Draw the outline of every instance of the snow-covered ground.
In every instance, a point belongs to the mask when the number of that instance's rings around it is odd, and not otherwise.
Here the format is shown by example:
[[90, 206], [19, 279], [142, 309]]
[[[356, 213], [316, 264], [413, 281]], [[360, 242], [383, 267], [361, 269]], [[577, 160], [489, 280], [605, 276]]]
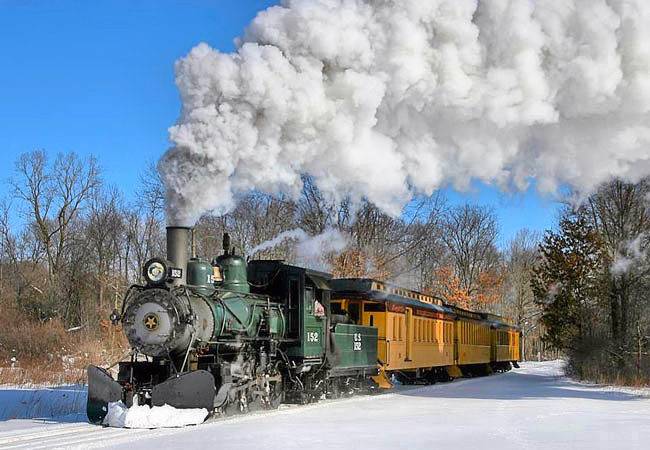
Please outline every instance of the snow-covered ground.
[[523, 363], [521, 368], [505, 374], [457, 381], [414, 389], [404, 388], [389, 394], [323, 402], [303, 407], [282, 406], [280, 410], [212, 421], [194, 427], [139, 430], [104, 428], [82, 423], [60, 424], [55, 421], [13, 420], [0, 423], [0, 448], [113, 448], [122, 450], [125, 444], [132, 443], [142, 450], [166, 448], [273, 449], [420, 449], [442, 448], [469, 449], [496, 449], [511, 448], [534, 449], [650, 449], [650, 398], [643, 391], [581, 384], [562, 378], [562, 362]]
[[[26, 386], [0, 385], [0, 421], [15, 419], [41, 418], [48, 419], [56, 417], [58, 421], [77, 421], [85, 419], [85, 414], [87, 398], [87, 391], [84, 385], [54, 386]], [[2, 429], [2, 422], [0, 422], [0, 429]]]

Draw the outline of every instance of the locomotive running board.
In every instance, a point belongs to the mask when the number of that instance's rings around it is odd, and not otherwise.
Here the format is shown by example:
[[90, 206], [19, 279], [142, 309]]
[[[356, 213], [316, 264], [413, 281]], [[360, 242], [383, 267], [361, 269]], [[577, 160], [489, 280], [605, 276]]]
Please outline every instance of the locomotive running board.
[[166, 404], [178, 408], [205, 408], [211, 413], [214, 407], [215, 391], [215, 381], [212, 374], [204, 370], [180, 373], [153, 387], [152, 392], [152, 406], [162, 406]]
[[122, 400], [122, 386], [118, 383], [109, 375], [107, 371], [99, 367], [90, 365], [87, 370], [88, 380], [87, 415], [90, 423], [101, 424], [108, 411], [108, 403]]

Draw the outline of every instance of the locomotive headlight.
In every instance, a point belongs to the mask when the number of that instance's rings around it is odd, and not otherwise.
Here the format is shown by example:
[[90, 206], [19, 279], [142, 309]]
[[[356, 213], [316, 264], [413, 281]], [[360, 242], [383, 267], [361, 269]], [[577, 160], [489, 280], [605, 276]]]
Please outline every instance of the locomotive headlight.
[[167, 272], [167, 268], [163, 261], [156, 259], [152, 259], [145, 264], [143, 272], [144, 276], [148, 283], [153, 284], [160, 284], [165, 281], [166, 276]]
[[165, 270], [163, 265], [159, 262], [151, 263], [147, 269], [147, 277], [149, 281], [156, 282], [160, 282], [164, 277]]

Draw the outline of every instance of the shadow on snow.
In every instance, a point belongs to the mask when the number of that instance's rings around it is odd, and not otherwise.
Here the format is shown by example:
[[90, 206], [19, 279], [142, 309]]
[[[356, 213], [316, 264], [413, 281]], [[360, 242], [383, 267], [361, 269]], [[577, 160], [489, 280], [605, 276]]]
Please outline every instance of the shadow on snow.
[[486, 377], [454, 380], [453, 382], [394, 392], [399, 395], [436, 398], [460, 399], [528, 400], [536, 398], [567, 398], [618, 401], [626, 401], [643, 399], [643, 396], [617, 391], [604, 391], [601, 386], [581, 384], [555, 375], [537, 375], [512, 372], [504, 374], [497, 374]]

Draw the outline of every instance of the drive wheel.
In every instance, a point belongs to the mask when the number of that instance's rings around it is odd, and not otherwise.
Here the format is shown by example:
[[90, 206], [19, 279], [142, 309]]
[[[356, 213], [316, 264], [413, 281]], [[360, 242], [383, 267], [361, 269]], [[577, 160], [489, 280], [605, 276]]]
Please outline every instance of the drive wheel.
[[269, 397], [269, 409], [277, 409], [284, 400], [284, 395], [282, 383], [281, 381], [272, 384], [271, 391]]
[[332, 379], [329, 384], [328, 389], [326, 396], [329, 399], [337, 399], [341, 397], [341, 392], [338, 379]]

